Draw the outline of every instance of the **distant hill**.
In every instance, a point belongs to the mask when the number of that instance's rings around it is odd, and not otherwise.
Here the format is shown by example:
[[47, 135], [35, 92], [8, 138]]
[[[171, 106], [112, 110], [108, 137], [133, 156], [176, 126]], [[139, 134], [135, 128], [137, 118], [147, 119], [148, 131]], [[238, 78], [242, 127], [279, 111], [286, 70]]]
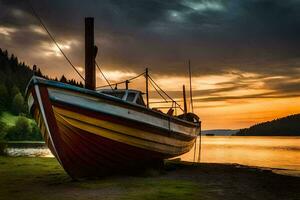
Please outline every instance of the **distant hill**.
[[230, 136], [235, 134], [239, 131], [238, 130], [224, 129], [216, 129], [212, 130], [206, 130], [202, 131], [202, 135], [215, 136]]
[[285, 117], [262, 123], [254, 125], [249, 128], [242, 129], [236, 133], [236, 135], [241, 136], [300, 136], [300, 114], [294, 114], [296, 115], [292, 115]]

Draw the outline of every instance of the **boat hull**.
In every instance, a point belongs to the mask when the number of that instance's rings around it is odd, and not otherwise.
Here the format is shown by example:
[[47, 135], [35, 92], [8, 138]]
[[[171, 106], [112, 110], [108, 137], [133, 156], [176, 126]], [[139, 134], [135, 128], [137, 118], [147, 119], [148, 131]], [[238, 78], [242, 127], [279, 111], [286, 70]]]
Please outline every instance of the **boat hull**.
[[[50, 150], [60, 163], [68, 174], [73, 178], [89, 177], [94, 176], [102, 176], [115, 173], [126, 173], [147, 166], [156, 165], [164, 159], [177, 156], [190, 150], [194, 143], [196, 135], [177, 133], [147, 124], [130, 119], [126, 120], [117, 116], [97, 110], [92, 110], [85, 107], [72, 104], [60, 98], [58, 91], [64, 94], [67, 92], [63, 87], [58, 90], [54, 87], [46, 84], [40, 84], [37, 82], [28, 88], [27, 93], [29, 106], [32, 113]], [[73, 98], [84, 98], [81, 93], [75, 92]], [[104, 102], [106, 106], [110, 106], [109, 102]], [[52, 93], [55, 88], [56, 93]]]

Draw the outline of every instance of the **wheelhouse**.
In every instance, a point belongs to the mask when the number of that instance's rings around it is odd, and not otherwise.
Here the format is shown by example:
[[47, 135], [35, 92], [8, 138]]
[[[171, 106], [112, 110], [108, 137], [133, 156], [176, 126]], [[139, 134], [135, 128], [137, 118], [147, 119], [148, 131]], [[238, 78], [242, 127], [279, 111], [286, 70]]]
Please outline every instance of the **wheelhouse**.
[[117, 89], [113, 90], [109, 89], [101, 89], [103, 90], [98, 90], [97, 92], [112, 96], [113, 96], [128, 102], [140, 105], [145, 107], [146, 106], [142, 96], [144, 93], [140, 92], [142, 91], [134, 90], [127, 90]]

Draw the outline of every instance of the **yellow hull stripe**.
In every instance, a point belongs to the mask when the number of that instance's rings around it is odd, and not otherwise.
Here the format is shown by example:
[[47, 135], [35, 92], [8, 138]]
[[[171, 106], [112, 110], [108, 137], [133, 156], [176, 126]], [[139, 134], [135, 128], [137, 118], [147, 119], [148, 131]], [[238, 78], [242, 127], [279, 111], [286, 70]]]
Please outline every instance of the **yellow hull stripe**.
[[156, 134], [138, 129], [127, 126], [122, 125], [106, 121], [97, 119], [84, 115], [60, 108], [56, 107], [54, 107], [54, 111], [55, 115], [56, 113], [67, 119], [80, 121], [90, 125], [99, 127], [110, 130], [130, 136], [136, 137], [147, 140], [160, 143], [178, 147], [185, 147], [190, 145], [194, 143], [194, 140], [188, 141], [184, 141], [174, 138], [172, 138], [161, 135]]
[[[79, 114], [69, 111], [64, 110], [59, 108], [54, 108], [55, 118], [62, 123], [68, 126], [72, 126], [85, 131], [116, 141], [130, 145], [145, 149], [152, 151], [156, 151], [161, 153], [173, 155], [179, 155], [188, 151], [189, 151], [193, 144], [194, 140], [187, 142], [182, 142], [181, 146], [175, 146], [169, 145], [165, 143], [161, 144], [162, 142], [167, 141], [163, 136], [159, 136], [164, 140], [153, 141], [145, 140], [142, 138], [136, 138], [136, 136], [140, 130], [135, 130], [134, 128], [135, 137], [133, 137], [128, 134], [123, 134], [118, 131], [125, 131], [128, 133], [132, 128], [123, 127], [119, 125], [96, 119], [92, 118]], [[146, 136], [146, 132], [144, 132], [142, 136]], [[121, 127], [121, 129], [117, 129]], [[178, 143], [181, 141], [177, 141]], [[170, 143], [170, 141], [167, 142]]]

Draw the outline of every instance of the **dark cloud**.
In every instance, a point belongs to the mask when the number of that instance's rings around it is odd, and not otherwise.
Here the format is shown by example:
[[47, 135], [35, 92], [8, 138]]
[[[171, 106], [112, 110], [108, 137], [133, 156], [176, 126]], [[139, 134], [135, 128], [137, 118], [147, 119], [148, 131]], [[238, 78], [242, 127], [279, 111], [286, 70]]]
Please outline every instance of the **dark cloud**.
[[[275, 91], [291, 94], [300, 90], [297, 84], [288, 81], [299, 77], [300, 57], [300, 2], [295, 0], [235, 0], [231, 1], [219, 0], [175, 0], [171, 1], [157, 0], [134, 0], [130, 1], [118, 0], [90, 0], [86, 1], [72, 0], [63, 1], [53, 0], [45, 1], [31, 0], [32, 4], [58, 42], [74, 40], [78, 41], [76, 48], [72, 48], [66, 52], [76, 65], [83, 65], [83, 29], [85, 16], [95, 16], [95, 22], [96, 42], [100, 50], [98, 58], [106, 70], [111, 69], [141, 71], [146, 67], [150, 67], [156, 74], [175, 75], [182, 76], [187, 73], [187, 60], [191, 58], [194, 75], [223, 74], [234, 71], [240, 71], [240, 78], [230, 83], [223, 83], [222, 89], [199, 91], [199, 94], [214, 95], [224, 91], [250, 88], [251, 84], [242, 76], [244, 72], [254, 73], [263, 78], [274, 76], [283, 76], [287, 77], [283, 82], [275, 83], [265, 80], [265, 86]], [[65, 61], [60, 57], [37, 57], [33, 56], [35, 52], [42, 52], [41, 43], [49, 40], [46, 35], [32, 31], [29, 27], [33, 25], [39, 25], [37, 20], [33, 17], [27, 1], [5, 0], [0, 0], [0, 26], [18, 29], [10, 35], [10, 40], [0, 34], [0, 47], [8, 49], [32, 64], [37, 62], [44, 71], [58, 75], [70, 70]], [[269, 97], [271, 94], [262, 94], [261, 97]], [[250, 94], [247, 98], [251, 98]]]

